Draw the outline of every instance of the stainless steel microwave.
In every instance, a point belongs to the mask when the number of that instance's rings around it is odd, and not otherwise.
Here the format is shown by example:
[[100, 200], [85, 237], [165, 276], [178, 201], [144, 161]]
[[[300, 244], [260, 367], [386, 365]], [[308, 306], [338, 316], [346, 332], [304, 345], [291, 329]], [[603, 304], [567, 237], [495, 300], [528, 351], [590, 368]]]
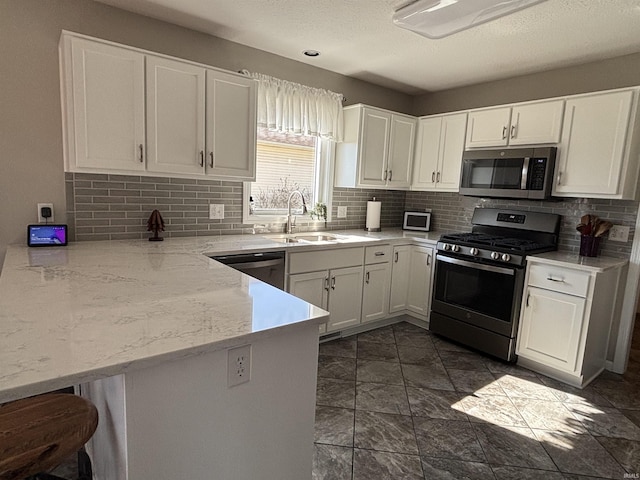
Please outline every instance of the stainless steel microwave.
[[461, 175], [460, 194], [472, 196], [532, 199], [545, 199], [551, 196], [556, 154], [556, 147], [491, 150], [473, 150], [464, 152], [462, 162]]
[[430, 228], [431, 213], [422, 211], [405, 211], [404, 214], [403, 224], [402, 228], [405, 230], [421, 231], [428, 232]]

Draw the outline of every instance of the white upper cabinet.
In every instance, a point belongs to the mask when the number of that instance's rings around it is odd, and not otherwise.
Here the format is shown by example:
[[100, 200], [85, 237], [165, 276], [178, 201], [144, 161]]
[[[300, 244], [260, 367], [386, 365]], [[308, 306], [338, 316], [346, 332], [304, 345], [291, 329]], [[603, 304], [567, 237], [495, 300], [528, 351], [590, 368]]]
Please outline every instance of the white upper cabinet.
[[145, 127], [144, 94], [145, 84], [144, 55], [131, 51], [78, 38], [66, 37], [62, 43], [63, 57], [64, 95], [67, 100], [65, 111], [66, 155], [66, 170], [71, 171], [98, 171], [112, 168], [133, 171], [144, 171]]
[[538, 144], [551, 144], [559, 142], [563, 116], [564, 100], [560, 99], [509, 106], [469, 111], [466, 144], [467, 148], [495, 147]]
[[560, 196], [630, 199], [635, 199], [638, 174], [638, 152], [637, 91], [628, 90], [588, 95], [567, 99], [562, 138], [559, 147], [553, 195]]
[[246, 180], [255, 180], [256, 134], [256, 87], [255, 80], [208, 69], [207, 73], [206, 128], [206, 143], [207, 147], [206, 170], [208, 174]]
[[391, 119], [391, 129], [389, 139], [389, 149], [387, 167], [387, 186], [395, 188], [409, 188], [411, 181], [411, 168], [413, 161], [416, 130], [416, 118], [397, 114], [392, 114]]
[[148, 120], [147, 139], [148, 150], [147, 161], [148, 170], [154, 172], [189, 174], [202, 174], [204, 170], [205, 130], [205, 72], [204, 68], [160, 57], [147, 56], [147, 116]]
[[461, 161], [464, 149], [465, 135], [467, 123], [467, 113], [459, 113], [420, 118], [418, 125], [418, 131], [413, 175], [412, 190], [459, 191]]
[[414, 151], [415, 134], [417, 119], [413, 117], [362, 105], [355, 105], [344, 108], [344, 141], [338, 144], [336, 150], [336, 164], [335, 185], [339, 187], [357, 187], [409, 189]]
[[255, 180], [257, 82], [244, 76], [181, 60], [87, 38], [64, 32], [61, 39], [61, 52], [65, 144], [65, 167], [67, 171], [79, 171], [148, 174], [197, 178], [205, 176], [237, 180]]

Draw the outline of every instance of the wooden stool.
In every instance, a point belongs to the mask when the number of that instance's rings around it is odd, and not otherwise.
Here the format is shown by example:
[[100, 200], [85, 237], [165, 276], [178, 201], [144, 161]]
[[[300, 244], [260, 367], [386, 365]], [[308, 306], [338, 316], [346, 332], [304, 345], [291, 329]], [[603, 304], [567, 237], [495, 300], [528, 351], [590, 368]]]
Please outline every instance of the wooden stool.
[[98, 420], [97, 410], [91, 402], [81, 397], [70, 394], [46, 394], [15, 401], [0, 406], [0, 480], [16, 480], [48, 470], [58, 465], [69, 456], [80, 449], [91, 437], [97, 428]]

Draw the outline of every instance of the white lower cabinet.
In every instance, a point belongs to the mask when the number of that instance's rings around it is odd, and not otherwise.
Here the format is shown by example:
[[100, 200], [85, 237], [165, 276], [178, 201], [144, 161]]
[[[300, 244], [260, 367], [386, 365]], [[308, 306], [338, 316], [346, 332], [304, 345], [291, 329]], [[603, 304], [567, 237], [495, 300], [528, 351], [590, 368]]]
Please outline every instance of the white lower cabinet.
[[361, 322], [363, 323], [385, 318], [389, 312], [390, 265], [389, 264], [389, 258], [391, 255], [391, 247], [388, 245], [380, 245], [382, 246], [366, 247], [362, 302], [362, 309]]
[[364, 249], [360, 247], [353, 247], [309, 252], [296, 252], [289, 254], [288, 267], [288, 291], [298, 297], [330, 312], [330, 318], [325, 330], [321, 328], [320, 333], [342, 329], [356, 325], [360, 323], [362, 294]]
[[390, 297], [389, 313], [394, 313], [407, 309], [410, 261], [410, 245], [400, 245], [393, 248]]
[[433, 248], [414, 245], [401, 245], [393, 248], [391, 282], [389, 312], [392, 313], [407, 310], [426, 318], [428, 316], [430, 303]]
[[429, 312], [431, 292], [431, 277], [432, 271], [433, 249], [428, 247], [416, 246], [411, 246], [409, 258], [410, 264], [406, 306], [409, 311], [426, 317]]
[[611, 327], [616, 314], [617, 293], [623, 262], [616, 267], [604, 270], [594, 269], [572, 268], [572, 264], [556, 265], [539, 262], [534, 259], [528, 259], [525, 290], [523, 298], [517, 344], [518, 364], [581, 388], [595, 378], [605, 367]]

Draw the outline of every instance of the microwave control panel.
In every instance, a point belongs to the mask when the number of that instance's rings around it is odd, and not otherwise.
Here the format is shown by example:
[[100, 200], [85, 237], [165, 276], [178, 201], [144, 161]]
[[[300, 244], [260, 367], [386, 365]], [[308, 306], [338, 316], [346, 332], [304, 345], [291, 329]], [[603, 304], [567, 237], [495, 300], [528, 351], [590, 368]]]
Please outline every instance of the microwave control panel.
[[546, 170], [546, 166], [547, 160], [544, 158], [534, 158], [531, 160], [531, 164], [529, 168], [529, 183], [528, 190], [543, 190]]

